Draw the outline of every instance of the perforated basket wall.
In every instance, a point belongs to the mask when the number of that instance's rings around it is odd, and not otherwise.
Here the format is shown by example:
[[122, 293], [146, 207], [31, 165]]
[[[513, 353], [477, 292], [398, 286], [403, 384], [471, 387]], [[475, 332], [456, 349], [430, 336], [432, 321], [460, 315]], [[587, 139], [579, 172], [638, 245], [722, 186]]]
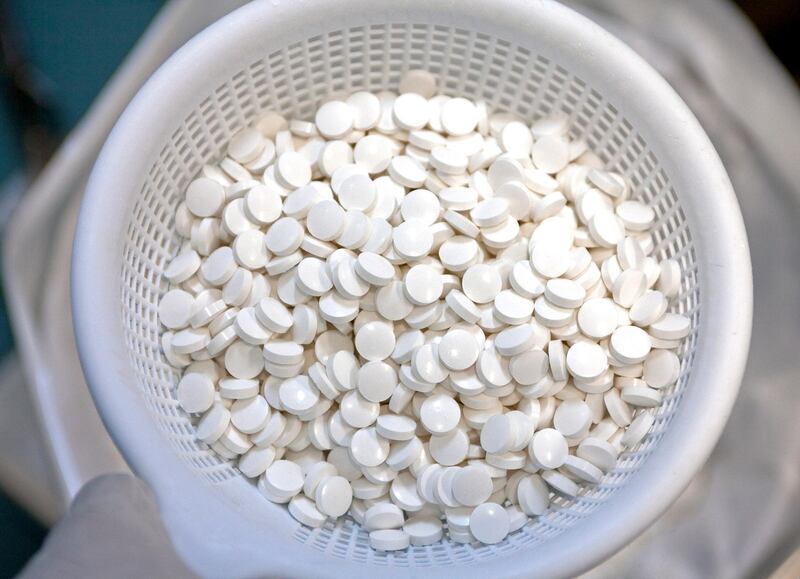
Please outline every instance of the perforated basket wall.
[[182, 119], [177, 119], [169, 142], [151, 144], [156, 151], [131, 214], [123, 250], [121, 306], [131, 366], [154, 419], [176, 454], [197, 473], [225, 492], [223, 482], [241, 474], [194, 438], [194, 426], [175, 400], [174, 387], [179, 376], [160, 354], [157, 303], [168, 286], [161, 273], [180, 245], [174, 226], [174, 213], [186, 187], [205, 163], [218, 161], [231, 134], [253, 120], [259, 112], [272, 107], [288, 116], [308, 118], [324, 96], [358, 90], [396, 89], [400, 76], [409, 68], [427, 68], [440, 78], [442, 92], [486, 100], [494, 110], [510, 111], [530, 120], [558, 109], [572, 118], [573, 135], [583, 137], [609, 166], [630, 178], [635, 197], [652, 204], [658, 215], [655, 256], [677, 258], [684, 273], [683, 287], [673, 309], [691, 317], [694, 330], [681, 347], [682, 377], [666, 395], [651, 433], [632, 451], [623, 455], [617, 468], [597, 486], [584, 489], [577, 500], [556, 499], [554, 509], [494, 547], [447, 544], [415, 548], [395, 554], [379, 554], [368, 547], [366, 534], [350, 520], [314, 531], [295, 525], [293, 539], [335, 557], [394, 566], [431, 567], [507, 555], [523, 548], [537, 548], [580, 522], [623, 488], [657, 446], [681, 399], [693, 362], [699, 317], [699, 291], [696, 258], [686, 220], [669, 178], [637, 130], [604, 96], [561, 64], [508, 41], [470, 30], [425, 24], [382, 24], [345, 29], [305, 39], [247, 64], [202, 100], [202, 104]]

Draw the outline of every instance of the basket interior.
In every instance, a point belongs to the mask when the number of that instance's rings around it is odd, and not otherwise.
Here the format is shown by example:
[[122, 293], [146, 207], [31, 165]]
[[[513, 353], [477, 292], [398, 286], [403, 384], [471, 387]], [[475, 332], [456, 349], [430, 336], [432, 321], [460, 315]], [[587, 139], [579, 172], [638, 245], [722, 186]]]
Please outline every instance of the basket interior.
[[635, 129], [602, 94], [558, 63], [519, 45], [480, 32], [437, 25], [397, 23], [343, 29], [305, 39], [247, 64], [205, 96], [200, 105], [183, 119], [177, 119], [169, 140], [151, 145], [157, 153], [147, 174], [143, 177], [126, 232], [122, 260], [122, 316], [132, 371], [164, 440], [195, 474], [225, 493], [224, 482], [243, 475], [195, 439], [191, 418], [179, 408], [173, 392], [180, 374], [170, 367], [160, 352], [157, 304], [168, 286], [161, 273], [180, 246], [173, 215], [186, 187], [205, 163], [219, 161], [228, 137], [270, 107], [287, 115], [307, 119], [324, 96], [358, 90], [395, 90], [402, 73], [410, 68], [425, 68], [438, 76], [442, 92], [486, 100], [493, 110], [509, 111], [529, 120], [558, 109], [572, 117], [572, 135], [583, 137], [608, 166], [626, 175], [633, 185], [634, 196], [653, 205], [657, 213], [655, 257], [678, 259], [684, 273], [682, 289], [672, 309], [691, 318], [694, 329], [681, 348], [682, 376], [666, 394], [651, 433], [635, 449], [622, 455], [616, 469], [606, 475], [600, 485], [585, 488], [576, 500], [555, 499], [553, 511], [534, 520], [496, 546], [472, 546], [447, 542], [397, 553], [378, 553], [369, 548], [366, 533], [350, 519], [313, 530], [297, 524], [288, 530], [297, 541], [333, 556], [366, 563], [411, 567], [442, 566], [511, 554], [519, 549], [537, 548], [592, 514], [612, 495], [621, 491], [658, 444], [681, 400], [694, 357], [699, 318], [699, 292], [696, 258], [691, 236], [677, 195], [655, 155]]

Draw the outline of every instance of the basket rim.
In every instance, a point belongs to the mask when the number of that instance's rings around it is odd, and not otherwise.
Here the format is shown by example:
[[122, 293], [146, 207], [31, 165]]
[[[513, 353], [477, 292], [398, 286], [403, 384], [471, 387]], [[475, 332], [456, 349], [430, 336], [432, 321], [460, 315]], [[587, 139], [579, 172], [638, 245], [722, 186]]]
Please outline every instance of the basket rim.
[[[611, 556], [650, 525], [678, 497], [711, 453], [729, 416], [741, 382], [749, 345], [752, 311], [752, 283], [750, 259], [744, 225], [731, 183], [713, 146], [690, 110], [664, 79], [633, 50], [592, 21], [551, 0], [533, 2], [460, 0], [458, 6], [421, 0], [345, 0], [333, 4], [324, 0], [263, 0], [239, 8], [202, 31], [165, 62], [135, 96], [114, 127], [95, 164], [83, 200], [74, 242], [71, 288], [75, 334], [83, 370], [106, 427], [132, 468], [153, 487], [177, 550], [202, 574], [264, 572], [261, 561], [241, 561], [234, 568], [220, 561], [233, 556], [232, 545], [206, 549], [200, 558], [196, 544], [224, 537], [203, 535], [227, 505], [213, 504], [206, 513], [197, 513], [190, 498], [199, 496], [213, 502], [212, 490], [186, 468], [161, 468], [166, 464], [177, 464], [175, 453], [165, 444], [135, 383], [122, 330], [119, 276], [101, 276], [97, 272], [118, 271], [130, 209], [139, 189], [121, 187], [127, 174], [136, 182], [138, 167], [148, 167], [156, 151], [140, 151], [129, 143], [150, 142], [178, 102], [186, 102], [192, 91], [205, 85], [199, 77], [217, 78], [224, 63], [245, 51], [230, 38], [242, 38], [250, 51], [285, 38], [311, 36], [304, 28], [324, 31], [377, 22], [447, 22], [454, 26], [473, 27], [514, 38], [540, 37], [560, 47], [560, 53], [584, 68], [583, 80], [595, 76], [611, 94], [637, 94], [635, 102], [624, 101], [628, 115], [647, 120], [646, 126], [669, 152], [659, 158], [674, 184], [689, 220], [697, 255], [703, 320], [698, 335], [696, 359], [680, 405], [660, 443], [626, 485], [591, 516], [563, 533], [544, 550], [519, 550], [511, 557], [496, 557], [462, 568], [469, 575], [524, 576], [534, 569], [543, 576], [573, 576]], [[274, 551], [269, 557], [269, 572], [292, 577], [319, 570], [325, 555], [310, 552], [302, 561]], [[334, 572], [365, 575], [378, 568], [337, 559]], [[409, 567], [383, 567], [380, 572], [409, 574]], [[707, 192], [703, 195], [680, 196], [682, 191]], [[614, 74], [599, 78], [592, 68]], [[581, 38], [581, 43], [564, 43], [563, 38]], [[180, 97], [167, 104], [167, 95]]]

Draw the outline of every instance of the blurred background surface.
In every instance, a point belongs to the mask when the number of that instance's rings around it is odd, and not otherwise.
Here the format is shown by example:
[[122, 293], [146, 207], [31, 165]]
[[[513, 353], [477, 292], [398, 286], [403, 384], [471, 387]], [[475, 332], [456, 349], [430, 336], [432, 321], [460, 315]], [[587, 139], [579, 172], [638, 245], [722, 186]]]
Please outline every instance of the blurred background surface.
[[[161, 0], [0, 0], [0, 225], [4, 225], [21, 194], [64, 139], [79, 124], [95, 98], [165, 3]], [[49, 459], [35, 424], [37, 417], [14, 358], [14, 344], [5, 304], [0, 306], [0, 384], [0, 538], [0, 577], [12, 576], [39, 546], [49, 525], [63, 509], [48, 477]], [[800, 42], [796, 39], [800, 21], [800, 3], [796, 0], [738, 0], [737, 4], [759, 31], [768, 47], [796, 80], [800, 80]], [[625, 1], [586, 2], [587, 11], [603, 12], [605, 3], [624, 10]], [[36, 482], [26, 479], [30, 472], [41, 473]], [[212, 0], [197, 0], [208, 10]], [[224, 5], [210, 9], [225, 12]], [[702, 43], [704, 38], [694, 38], [693, 42]]]

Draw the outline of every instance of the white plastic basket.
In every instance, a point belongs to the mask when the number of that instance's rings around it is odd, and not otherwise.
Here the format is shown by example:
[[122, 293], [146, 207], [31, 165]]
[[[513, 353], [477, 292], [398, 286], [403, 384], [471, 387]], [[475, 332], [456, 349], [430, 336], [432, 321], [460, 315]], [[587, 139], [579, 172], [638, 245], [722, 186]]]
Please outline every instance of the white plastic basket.
[[[749, 255], [741, 216], [728, 179], [711, 144], [690, 112], [666, 82], [625, 45], [583, 17], [551, 1], [461, 0], [457, 3], [422, 0], [257, 1], [227, 16], [190, 41], [155, 73], [119, 120], [94, 168], [78, 224], [73, 263], [73, 295], [76, 335], [85, 372], [104, 421], [132, 468], [153, 486], [176, 547], [197, 572], [211, 576], [419, 576], [572, 576], [597, 564], [646, 528], [679, 494], [710, 453], [726, 421], [740, 383], [749, 341], [752, 298]], [[167, 286], [161, 271], [180, 245], [172, 217], [183, 191], [204, 163], [219, 160], [228, 137], [268, 107], [299, 117], [308, 116], [324, 96], [333, 93], [394, 88], [404, 70], [424, 67], [437, 75], [445, 92], [485, 99], [494, 109], [510, 111], [529, 119], [558, 109], [570, 115], [574, 129], [609, 165], [632, 180], [635, 195], [653, 204], [657, 211], [656, 256], [677, 258], [685, 274], [676, 309], [693, 319], [693, 331], [682, 346], [683, 374], [660, 408], [653, 430], [598, 486], [584, 490], [576, 501], [557, 499], [555, 508], [495, 546], [472, 546], [447, 542], [386, 555], [369, 549], [366, 533], [349, 519], [314, 531], [295, 522], [283, 506], [271, 504], [231, 466], [194, 439], [194, 428], [172, 395], [177, 376], [160, 353], [157, 302]]]

